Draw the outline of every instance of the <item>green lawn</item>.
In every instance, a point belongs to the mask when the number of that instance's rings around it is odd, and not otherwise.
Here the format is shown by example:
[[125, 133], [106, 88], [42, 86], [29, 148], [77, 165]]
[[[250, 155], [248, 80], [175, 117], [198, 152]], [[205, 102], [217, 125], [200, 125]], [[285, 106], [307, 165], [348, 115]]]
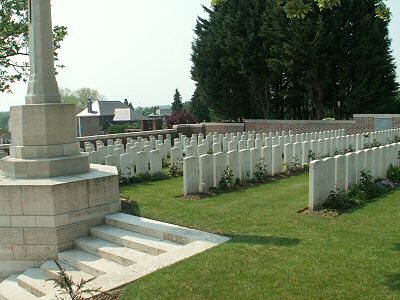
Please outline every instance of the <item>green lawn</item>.
[[231, 241], [201, 254], [149, 275], [130, 285], [123, 294], [123, 299], [400, 299], [400, 192], [392, 193], [369, 204], [337, 217], [323, 217], [300, 214], [295, 212], [307, 206], [308, 192], [308, 174], [298, 176], [255, 187], [202, 200], [186, 200], [182, 198], [182, 178], [160, 181], [121, 189], [123, 194], [135, 202], [136, 210], [142, 216], [233, 237]]

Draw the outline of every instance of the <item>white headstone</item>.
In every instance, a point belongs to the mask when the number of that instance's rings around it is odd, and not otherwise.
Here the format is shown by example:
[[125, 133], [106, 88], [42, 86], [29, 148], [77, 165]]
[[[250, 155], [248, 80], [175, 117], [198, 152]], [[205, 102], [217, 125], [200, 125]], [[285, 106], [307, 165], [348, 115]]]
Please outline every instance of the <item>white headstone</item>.
[[184, 194], [185, 196], [199, 193], [199, 165], [198, 158], [196, 157], [190, 156], [192, 157], [186, 157], [183, 161], [183, 166], [184, 188]]
[[199, 157], [199, 184], [200, 192], [207, 192], [210, 188], [214, 186], [214, 177], [213, 156], [208, 154], [204, 154]]
[[226, 153], [220, 152], [213, 155], [214, 178], [214, 187], [218, 187], [220, 180], [222, 178], [225, 168], [226, 170], [227, 164]]
[[162, 169], [162, 155], [160, 150], [152, 150], [150, 153], [150, 173], [154, 175], [160, 173]]
[[250, 157], [250, 150], [245, 149], [239, 151], [239, 162], [240, 174], [240, 178], [242, 181], [247, 180], [251, 178]]
[[233, 151], [229, 151], [227, 154], [227, 164], [231, 169], [233, 173], [234, 179], [234, 183], [238, 180], [240, 180], [240, 175], [239, 156], [239, 152], [235, 150]]
[[272, 175], [280, 175], [282, 172], [282, 149], [280, 145], [274, 145], [272, 148]]

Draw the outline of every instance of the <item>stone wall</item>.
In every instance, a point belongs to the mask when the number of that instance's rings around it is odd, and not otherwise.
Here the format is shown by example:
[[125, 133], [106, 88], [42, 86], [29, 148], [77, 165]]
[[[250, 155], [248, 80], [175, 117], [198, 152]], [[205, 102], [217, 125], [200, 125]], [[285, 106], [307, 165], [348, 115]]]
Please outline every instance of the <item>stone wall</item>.
[[187, 136], [191, 136], [193, 134], [198, 134], [202, 133], [204, 135], [211, 133], [217, 132], [221, 134], [241, 132], [245, 131], [245, 123], [202, 123], [200, 124], [189, 124], [175, 125], [173, 128], [179, 133], [183, 134]]
[[[177, 132], [188, 136], [201, 133], [206, 136], [209, 133], [217, 132], [221, 134], [231, 133], [247, 131], [264, 132], [273, 132], [290, 131], [295, 134], [298, 133], [305, 133], [327, 131], [341, 129], [345, 129], [348, 134], [353, 134], [371, 132], [376, 130], [380, 130], [400, 127], [400, 114], [355, 114], [352, 120], [246, 120], [242, 123], [212, 123], [192, 124], [178, 125], [173, 127]], [[377, 120], [380, 119], [388, 120], [391, 126], [387, 128], [377, 128]]]
[[[296, 134], [301, 133], [327, 131], [341, 129], [346, 129], [347, 132], [352, 134], [359, 132], [354, 132], [353, 128], [354, 128], [357, 122], [356, 120], [344, 121], [332, 121], [310, 120], [246, 120], [244, 124], [245, 126], [245, 131], [268, 132], [272, 132], [291, 131]], [[372, 130], [367, 130], [363, 132], [371, 131]]]

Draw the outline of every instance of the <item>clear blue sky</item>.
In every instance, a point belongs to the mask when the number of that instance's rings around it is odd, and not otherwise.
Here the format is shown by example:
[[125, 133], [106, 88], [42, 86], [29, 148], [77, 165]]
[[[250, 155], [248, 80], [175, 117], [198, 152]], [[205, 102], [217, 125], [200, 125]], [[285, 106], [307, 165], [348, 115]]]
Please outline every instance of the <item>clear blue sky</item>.
[[[128, 98], [136, 106], [150, 106], [171, 103], [175, 88], [180, 90], [185, 101], [189, 100], [194, 90], [194, 83], [190, 78], [191, 60], [190, 62], [191, 44], [194, 37], [193, 29], [198, 15], [204, 16], [202, 5], [209, 6], [210, 0], [154, 0], [150, 1], [128, 0], [119, 0], [114, 3], [106, 0], [52, 0], [53, 25], [67, 25], [69, 32], [60, 52], [60, 61], [67, 68], [60, 70], [58, 77], [59, 86], [74, 89], [85, 87], [96, 88], [109, 99], [119, 99]], [[388, 3], [392, 10], [392, 20], [390, 31], [393, 42], [392, 46], [397, 65], [400, 71], [400, 0], [389, 0]], [[27, 84], [16, 84], [13, 95], [0, 94], [0, 111], [8, 111], [10, 106], [23, 104]]]

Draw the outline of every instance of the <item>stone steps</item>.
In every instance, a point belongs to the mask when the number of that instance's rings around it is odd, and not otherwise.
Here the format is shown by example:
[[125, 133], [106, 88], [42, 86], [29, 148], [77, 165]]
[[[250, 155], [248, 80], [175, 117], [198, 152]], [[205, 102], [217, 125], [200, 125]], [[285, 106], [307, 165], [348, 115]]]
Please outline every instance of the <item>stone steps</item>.
[[104, 240], [92, 237], [86, 237], [84, 238], [80, 238], [75, 241], [76, 248], [81, 250], [114, 262], [123, 266], [129, 266], [139, 261], [152, 257], [144, 252], [142, 252], [115, 244]]
[[179, 226], [164, 223], [140, 217], [132, 216], [127, 215], [122, 213], [117, 213], [105, 217], [105, 223], [111, 226], [136, 232], [146, 235], [152, 236], [159, 239], [169, 240], [175, 242], [182, 244], [188, 244], [192, 242], [191, 236], [189, 235], [189, 231]]
[[[60, 261], [58, 262], [65, 271], [67, 275], [71, 277], [74, 282], [80, 282], [83, 278], [84, 282], [91, 279], [95, 277], [85, 272], [83, 272], [71, 266]], [[47, 275], [47, 277], [55, 279], [56, 278], [58, 278], [59, 269], [55, 263], [54, 261], [47, 261], [40, 267], [43, 272]]]
[[182, 246], [177, 243], [170, 241], [162, 240], [151, 236], [147, 236], [139, 233], [106, 225], [95, 227], [90, 230], [92, 236], [114, 243], [133, 249], [153, 255], [159, 255], [166, 252], [176, 250]]
[[37, 268], [30, 268], [20, 275], [17, 278], [18, 285], [34, 295], [38, 297], [41, 297], [54, 292], [53, 284], [51, 281], [47, 281], [49, 278], [41, 269]]
[[106, 259], [100, 257], [80, 250], [72, 249], [59, 253], [58, 258], [59, 260], [91, 275], [95, 277], [101, 276], [105, 274], [114, 272], [122, 269], [122, 266]]
[[18, 275], [12, 275], [2, 282], [0, 284], [0, 300], [35, 300], [40, 299], [40, 298], [32, 294], [20, 286], [19, 285], [17, 279]]
[[[100, 287], [107, 291], [119, 287], [166, 266], [206, 250], [227, 240], [223, 237], [151, 220], [122, 214], [113, 214], [105, 218], [105, 224], [90, 229], [91, 236], [75, 239], [75, 249], [63, 251], [58, 254], [58, 262], [76, 284], [83, 280], [91, 280], [87, 287], [96, 289]], [[9, 277], [0, 283], [0, 300], [31, 300], [35, 299], [52, 300], [56, 298], [57, 292], [52, 282], [47, 280], [58, 278], [59, 269], [54, 261], [47, 261], [38, 268], [29, 268], [22, 274]]]

